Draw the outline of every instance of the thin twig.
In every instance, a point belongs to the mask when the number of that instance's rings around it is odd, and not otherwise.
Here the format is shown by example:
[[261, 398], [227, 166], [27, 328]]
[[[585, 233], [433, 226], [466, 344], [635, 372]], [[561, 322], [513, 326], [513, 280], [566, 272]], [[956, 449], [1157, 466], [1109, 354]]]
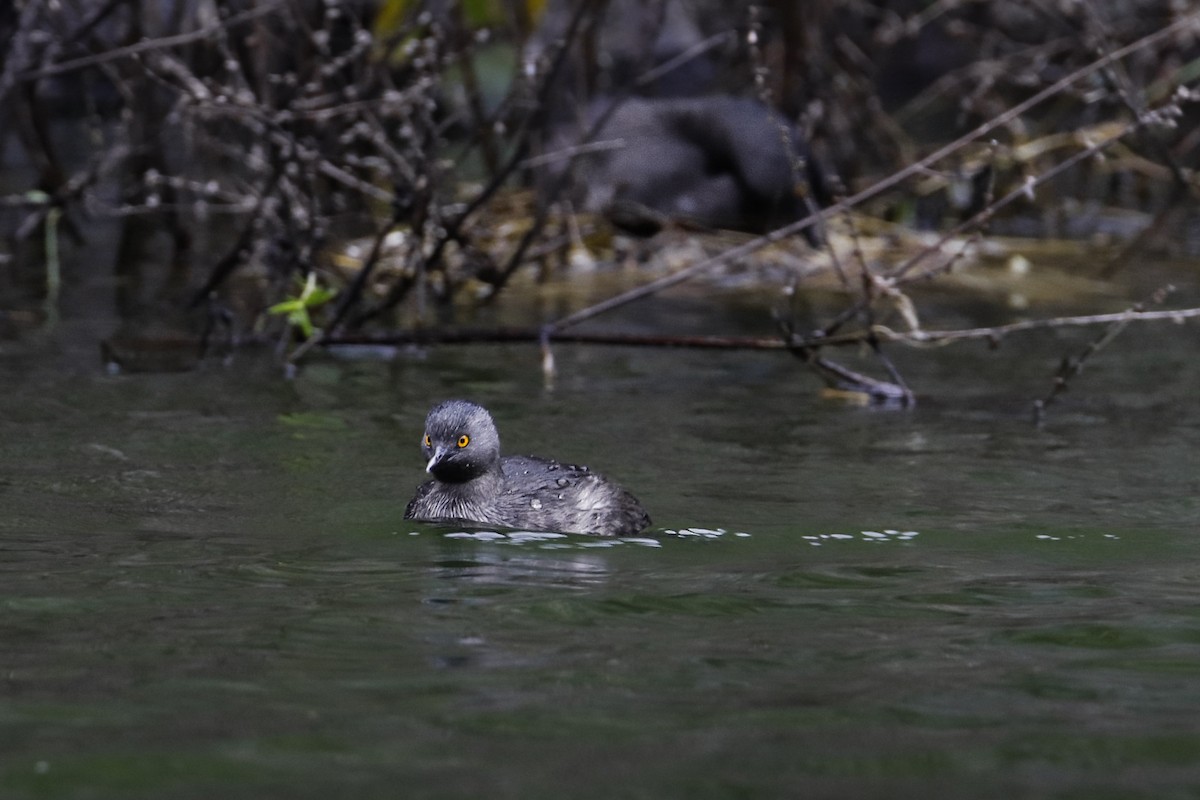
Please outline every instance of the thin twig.
[[270, 14], [286, 4], [287, 0], [268, 0], [263, 5], [232, 16], [219, 22], [185, 33], [151, 39], [99, 53], [61, 62], [45, 67], [24, 72], [18, 76], [20, 80], [31, 81], [63, 74], [151, 51], [177, 47], [201, 41], [216, 33]]
[[848, 332], [827, 337], [795, 337], [794, 344], [807, 347], [830, 346], [842, 346], [865, 343], [872, 334], [885, 342], [894, 342], [914, 346], [941, 346], [965, 340], [985, 340], [996, 342], [1012, 334], [1071, 327], [1085, 327], [1131, 321], [1169, 321], [1179, 323], [1189, 319], [1200, 318], [1200, 307], [1157, 311], [1125, 311], [1113, 313], [1058, 317], [1020, 321], [1004, 325], [969, 329], [896, 331], [878, 323], [871, 329]]
[[[809, 337], [793, 334], [786, 338], [701, 335], [697, 336], [672, 336], [603, 332], [559, 332], [550, 334], [554, 342], [641, 347], [777, 351], [834, 346], [856, 346], [870, 342], [872, 337], [881, 342], [893, 342], [913, 346], [941, 346], [967, 340], [986, 340], [995, 342], [1013, 334], [1060, 328], [1093, 326], [1127, 322], [1183, 321], [1200, 317], [1200, 307], [1158, 311], [1126, 311], [1104, 314], [1056, 317], [1037, 320], [1027, 320], [999, 326], [950, 330], [896, 331], [878, 323], [868, 330], [849, 332], [827, 337]], [[346, 333], [329, 335], [320, 342], [325, 346], [348, 345], [389, 346], [542, 342], [547, 333], [545, 328], [489, 328], [485, 329], [396, 330], [378, 333]]]
[[[1099, 337], [1088, 343], [1087, 347], [1076, 358], [1064, 357], [1048, 394], [1044, 397], [1033, 402], [1034, 423], [1039, 426], [1044, 423], [1046, 410], [1063, 393], [1068, 389], [1070, 380], [1080, 374], [1088, 361], [1118, 336], [1137, 317], [1128, 317], [1110, 323], [1107, 328]], [[1161, 304], [1169, 294], [1174, 291], [1174, 287], [1169, 285], [1155, 292], [1152, 299], [1156, 303]], [[1128, 311], [1139, 315], [1145, 312], [1141, 303]]]

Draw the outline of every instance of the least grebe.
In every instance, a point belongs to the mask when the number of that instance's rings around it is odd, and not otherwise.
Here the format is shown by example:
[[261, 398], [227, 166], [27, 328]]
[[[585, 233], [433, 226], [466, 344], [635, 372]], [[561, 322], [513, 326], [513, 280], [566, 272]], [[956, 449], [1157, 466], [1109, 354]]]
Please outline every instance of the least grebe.
[[467, 522], [531, 530], [616, 536], [637, 534], [651, 524], [648, 514], [629, 492], [588, 468], [535, 457], [501, 456], [499, 435], [490, 413], [480, 405], [464, 400], [449, 400], [433, 407], [428, 414], [421, 448], [433, 479], [421, 485], [405, 510], [405, 518], [427, 521]]

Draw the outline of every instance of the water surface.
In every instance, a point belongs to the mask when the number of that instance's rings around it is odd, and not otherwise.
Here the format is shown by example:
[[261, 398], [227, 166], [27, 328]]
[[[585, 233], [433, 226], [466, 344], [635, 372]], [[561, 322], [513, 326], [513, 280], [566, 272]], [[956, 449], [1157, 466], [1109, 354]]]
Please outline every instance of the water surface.
[[[246, 356], [190, 374], [107, 376], [69, 327], [44, 342], [8, 343], [0, 354], [0, 678], [0, 795], [13, 798], [346, 796], [443, 798], [1014, 797], [1194, 797], [1200, 790], [1200, 419], [1196, 327], [1131, 329], [1080, 378], [1040, 430], [1029, 423], [1029, 401], [1047, 392], [1057, 360], [1089, 338], [1048, 335], [1019, 347], [896, 354], [924, 402], [910, 413], [855, 408], [819, 399], [813, 379], [789, 356], [559, 347], [556, 386], [547, 390], [530, 347], [444, 348], [387, 363], [318, 361], [287, 382], [268, 358]], [[401, 514], [422, 467], [417, 445], [427, 405], [446, 396], [468, 396], [492, 408], [508, 449], [587, 463], [630, 486], [655, 516], [654, 536], [637, 540], [488, 536], [405, 522]]]

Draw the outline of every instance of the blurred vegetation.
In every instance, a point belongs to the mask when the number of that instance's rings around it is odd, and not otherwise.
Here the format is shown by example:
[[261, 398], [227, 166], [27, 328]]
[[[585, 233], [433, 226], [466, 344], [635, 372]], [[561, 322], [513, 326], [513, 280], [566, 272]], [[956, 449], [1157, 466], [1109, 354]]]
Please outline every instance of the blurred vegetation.
[[[633, 262], [652, 265], [679, 229], [668, 220], [651, 243], [624, 236], [604, 214], [578, 213], [558, 180], [539, 180], [537, 164], [551, 149], [557, 127], [596, 100], [651, 96], [670, 77], [703, 67], [705, 92], [753, 97], [774, 107], [804, 136], [828, 183], [818, 249], [799, 235], [815, 218], [762, 238], [713, 236], [704, 255], [683, 267], [685, 278], [733, 261], [760, 258], [785, 266], [771, 278], [799, 292], [810, 275], [822, 273], [854, 295], [832, 322], [801, 342], [786, 323], [780, 338], [806, 357], [853, 322], [868, 330], [882, 307], [920, 327], [902, 287], [948, 271], [968, 256], [965, 244], [993, 232], [1119, 242], [1107, 274], [1121, 269], [1140, 248], [1194, 253], [1200, 246], [1194, 203], [1200, 135], [1194, 102], [1200, 66], [1200, 11], [1172, 0], [985, 2], [907, 0], [722, 3], [715, 0], [628, 2], [520, 0], [16, 0], [0, 8], [0, 310], [14, 320], [79, 278], [78, 263], [99, 223], [116, 226], [117, 311], [127, 320], [173, 317], [197, 331], [231, 330], [240, 338], [317, 344], [365, 334], [429, 329], [456, 301], [490, 302], [518, 277], [572, 279], [576, 271]], [[872, 257], [869, 236], [903, 237], [904, 231], [946, 233], [937, 246]], [[662, 28], [638, 23], [651, 47], [623, 53], [620, 45], [632, 6]], [[541, 330], [544, 337], [567, 330], [569, 318]]]

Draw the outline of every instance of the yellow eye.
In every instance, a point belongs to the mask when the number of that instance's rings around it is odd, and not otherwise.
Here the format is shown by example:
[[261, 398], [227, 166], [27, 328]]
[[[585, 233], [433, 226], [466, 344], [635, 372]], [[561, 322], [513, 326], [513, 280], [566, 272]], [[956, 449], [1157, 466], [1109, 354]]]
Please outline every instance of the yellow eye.
[[469, 444], [470, 440], [469, 436], [462, 434], [457, 441], [457, 446], [460, 448], [464, 448]]
[[428, 448], [432, 446], [431, 437], [428, 433], [424, 437], [424, 446]]

